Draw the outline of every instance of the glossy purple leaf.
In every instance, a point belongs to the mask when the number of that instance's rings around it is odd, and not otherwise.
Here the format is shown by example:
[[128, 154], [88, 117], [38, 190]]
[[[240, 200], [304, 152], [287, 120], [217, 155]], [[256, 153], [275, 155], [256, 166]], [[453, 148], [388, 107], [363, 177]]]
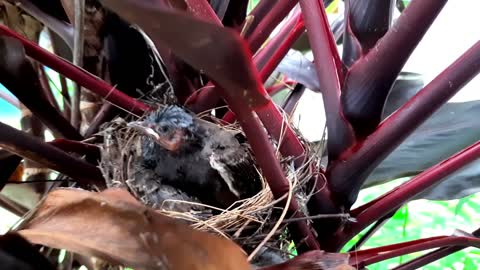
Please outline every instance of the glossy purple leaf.
[[[480, 100], [460, 103], [447, 103], [434, 114], [411, 135], [377, 167], [367, 179], [364, 186], [365, 187], [381, 184], [405, 176], [413, 176], [438, 163], [462, 149], [480, 139], [480, 122], [477, 117], [480, 113]], [[440, 184], [427, 192], [421, 194], [418, 198], [441, 200], [457, 199], [480, 191], [480, 161], [476, 161], [447, 178]]]
[[357, 60], [369, 51], [388, 30], [392, 20], [394, 4], [395, 0], [346, 0], [346, 24], [343, 43], [344, 44], [342, 57], [344, 64], [349, 67]]

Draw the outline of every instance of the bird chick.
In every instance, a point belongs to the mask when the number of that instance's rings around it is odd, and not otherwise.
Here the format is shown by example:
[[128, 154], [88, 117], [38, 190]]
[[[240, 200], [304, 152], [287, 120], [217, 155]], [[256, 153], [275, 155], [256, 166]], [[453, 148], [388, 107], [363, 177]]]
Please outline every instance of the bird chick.
[[235, 133], [224, 129], [212, 123], [199, 119], [181, 107], [172, 105], [151, 113], [143, 121], [131, 122], [129, 126], [138, 130], [143, 134], [142, 143], [143, 168], [147, 170], [153, 170], [155, 175], [153, 181], [157, 181], [161, 185], [166, 185], [176, 188], [190, 196], [197, 198], [203, 203], [225, 209], [236, 201], [253, 196], [262, 189], [259, 173], [256, 169], [248, 147], [245, 143], [239, 141]]

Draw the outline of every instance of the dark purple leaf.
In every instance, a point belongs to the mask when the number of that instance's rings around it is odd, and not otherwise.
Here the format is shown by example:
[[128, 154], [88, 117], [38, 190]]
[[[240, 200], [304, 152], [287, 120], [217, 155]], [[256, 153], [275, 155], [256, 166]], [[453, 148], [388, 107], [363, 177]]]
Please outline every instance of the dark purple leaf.
[[392, 20], [394, 3], [395, 0], [346, 0], [346, 11], [347, 17], [343, 43], [344, 44], [342, 57], [345, 65], [350, 66], [363, 55], [367, 53], [388, 30]]
[[388, 96], [383, 109], [382, 116], [382, 120], [383, 120], [403, 105], [419, 91], [423, 88], [424, 84], [423, 77], [421, 74], [409, 72], [401, 72], [394, 84]]
[[340, 14], [331, 24], [330, 26], [336, 42], [339, 42], [340, 38], [343, 36], [345, 28], [345, 16], [344, 14]]

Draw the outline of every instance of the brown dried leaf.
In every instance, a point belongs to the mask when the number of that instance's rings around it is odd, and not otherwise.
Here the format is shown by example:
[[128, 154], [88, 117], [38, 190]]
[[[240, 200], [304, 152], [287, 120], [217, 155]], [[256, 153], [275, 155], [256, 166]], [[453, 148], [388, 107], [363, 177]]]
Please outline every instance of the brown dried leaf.
[[27, 239], [32, 242], [52, 247], [66, 249], [84, 255], [97, 257], [114, 263], [142, 269], [154, 269], [191, 270], [200, 269], [211, 270], [222, 269], [243, 270], [250, 269], [246, 256], [238, 246], [229, 240], [195, 230], [142, 205], [131, 196], [127, 191], [120, 189], [109, 189], [99, 193], [91, 192], [77, 189], [59, 189], [50, 193], [31, 219], [27, 221], [25, 227], [19, 233]]

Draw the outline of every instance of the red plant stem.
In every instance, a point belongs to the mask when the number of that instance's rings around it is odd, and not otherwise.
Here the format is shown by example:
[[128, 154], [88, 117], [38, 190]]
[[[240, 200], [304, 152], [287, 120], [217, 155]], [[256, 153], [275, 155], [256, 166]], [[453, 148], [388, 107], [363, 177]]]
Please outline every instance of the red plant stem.
[[313, 53], [319, 81], [323, 87], [322, 91], [324, 99], [329, 135], [328, 145], [329, 159], [334, 160], [344, 149], [352, 144], [355, 140], [353, 131], [348, 123], [344, 118], [340, 104], [340, 98], [343, 79], [342, 65], [333, 36], [330, 30], [328, 20], [322, 0], [300, 0], [300, 4], [304, 21], [308, 32], [308, 36]]
[[31, 57], [43, 64], [53, 69], [61, 74], [78, 83], [82, 86], [103, 97], [108, 101], [123, 109], [138, 115], [142, 115], [146, 111], [150, 109], [150, 107], [143, 103], [119, 91], [102, 80], [92, 75], [84, 70], [73, 65], [67, 61], [45, 50], [34, 43], [29, 41], [3, 25], [0, 25], [0, 34], [6, 35], [18, 39], [23, 45], [27, 54]]
[[424, 266], [430, 263], [445, 257], [453, 253], [461, 250], [467, 247], [468, 246], [447, 246], [449, 247], [444, 247], [436, 250], [432, 252], [417, 258], [404, 264], [398, 266], [392, 269], [393, 270], [403, 270], [420, 269]]
[[[230, 93], [217, 86], [217, 88], [226, 99], [232, 109], [236, 114], [240, 124], [246, 135], [252, 148], [256, 159], [265, 176], [274, 197], [279, 198], [290, 191], [288, 181], [285, 176], [276, 156], [272, 145], [269, 141], [267, 134], [258, 118], [252, 110], [248, 109], [247, 103], [241, 100], [233, 100]], [[294, 236], [297, 242], [305, 239], [305, 243], [310, 250], [319, 249], [319, 245], [306, 222], [295, 222], [291, 228]], [[302, 215], [297, 201], [293, 199], [288, 207], [288, 212], [291, 217], [302, 217]]]
[[[451, 254], [461, 250], [467, 246], [451, 246], [447, 247], [444, 247], [430, 252], [417, 258], [396, 267], [391, 270], [402, 270], [415, 269], [419, 269], [425, 265], [447, 256]], [[471, 234], [476, 237], [480, 237], [480, 229], [478, 229]]]
[[397, 210], [392, 211], [387, 215], [384, 216], [377, 221], [370, 227], [368, 229], [365, 233], [361, 235], [361, 236], [349, 250], [349, 252], [355, 251], [360, 249], [363, 244], [365, 244], [379, 229], [383, 227], [383, 225], [391, 219], [397, 211], [399, 209], [395, 209]]
[[288, 14], [298, 2], [298, 0], [262, 0], [250, 14], [254, 17], [251, 25], [249, 26], [254, 30], [249, 35], [247, 31], [246, 37], [249, 47], [252, 52], [256, 52], [267, 39], [272, 32], [277, 26]]
[[374, 133], [345, 152], [340, 159], [332, 164], [327, 173], [329, 178], [332, 191], [339, 194], [339, 198], [349, 207], [355, 200], [361, 186], [373, 169], [406, 138], [467, 83], [480, 72], [480, 40], [420, 91], [410, 100], [382, 123]]
[[[270, 100], [268, 104], [255, 110], [256, 113], [267, 130], [274, 140], [280, 143], [279, 150], [282, 155], [288, 157], [295, 157], [294, 163], [298, 167], [302, 165], [305, 160], [305, 150], [302, 144], [299, 140], [295, 132], [291, 129], [290, 125], [274, 103]], [[233, 121], [236, 114], [230, 112], [226, 114], [223, 120], [230, 123], [229, 121]], [[323, 183], [319, 184], [323, 186]]]
[[432, 167], [405, 183], [384, 195], [382, 199], [379, 200], [368, 208], [356, 216], [357, 221], [349, 227], [344, 229], [337, 241], [344, 243], [353, 236], [360, 232], [376, 220], [389, 213], [393, 209], [401, 206], [420, 193], [437, 184], [443, 179], [480, 157], [480, 141], [479, 141], [444, 161]]
[[[254, 29], [256, 29], [261, 20], [265, 17], [268, 12], [274, 7], [277, 2], [276, 0], [261, 0], [247, 16], [248, 17], [253, 18], [253, 19], [247, 22], [247, 20], [244, 21], [240, 28], [243, 32], [243, 37], [246, 38], [250, 37], [253, 32]], [[243, 28], [248, 27], [245, 29]]]
[[259, 72], [260, 80], [265, 83], [269, 77], [288, 52], [294, 43], [301, 35], [305, 31], [305, 27], [299, 9], [295, 15], [290, 18], [277, 35], [268, 42], [269, 43], [254, 56], [254, 61]]
[[457, 236], [441, 236], [439, 237], [435, 237], [417, 240], [376, 248], [352, 252], [350, 257], [351, 259], [350, 263], [354, 266], [362, 268], [368, 265], [398, 256], [439, 247], [452, 246], [471, 246], [480, 248], [480, 239], [475, 237]]

